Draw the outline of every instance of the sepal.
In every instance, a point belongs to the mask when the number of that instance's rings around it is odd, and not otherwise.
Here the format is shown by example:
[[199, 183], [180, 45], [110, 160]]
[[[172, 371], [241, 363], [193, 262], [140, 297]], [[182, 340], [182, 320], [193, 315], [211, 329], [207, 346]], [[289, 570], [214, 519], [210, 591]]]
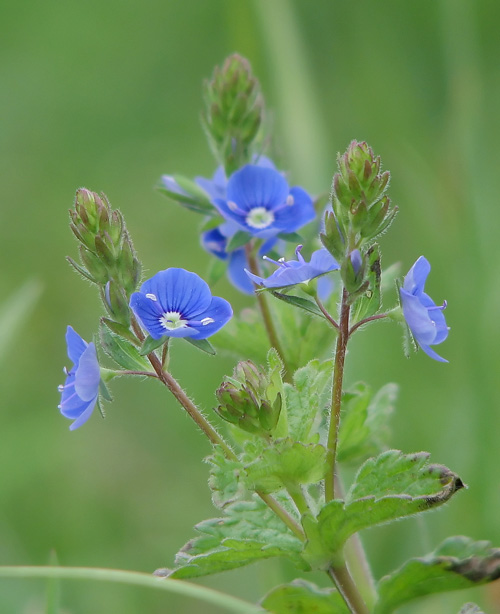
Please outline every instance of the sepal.
[[101, 320], [99, 333], [100, 337], [101, 345], [104, 350], [118, 365], [127, 370], [140, 371], [148, 371], [150, 368], [148, 361], [140, 354], [136, 346], [126, 339], [111, 331], [107, 323]]

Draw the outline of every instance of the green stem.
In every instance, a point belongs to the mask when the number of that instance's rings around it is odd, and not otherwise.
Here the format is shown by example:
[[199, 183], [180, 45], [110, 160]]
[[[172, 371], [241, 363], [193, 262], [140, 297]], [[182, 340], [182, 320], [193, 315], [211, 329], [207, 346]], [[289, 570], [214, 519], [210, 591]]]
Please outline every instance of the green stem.
[[344, 287], [342, 299], [338, 338], [336, 346], [334, 370], [333, 375], [332, 398], [329, 431], [327, 445], [327, 473], [325, 479], [325, 499], [327, 503], [335, 498], [335, 488], [334, 484], [338, 434], [340, 422], [340, 416], [345, 359], [347, 343], [349, 338], [349, 322], [350, 306], [348, 302], [348, 293]]
[[298, 511], [301, 516], [310, 511], [309, 507], [303, 492], [300, 486], [292, 482], [285, 484], [287, 491], [294, 502], [296, 506]]
[[342, 596], [345, 602], [352, 614], [369, 614], [369, 611], [352, 579], [352, 578], [344, 562], [341, 562], [331, 566], [327, 572], [333, 581], [337, 589]]
[[[274, 324], [268, 302], [268, 298], [264, 292], [256, 292], [257, 301], [261, 313], [268, 338], [270, 343], [277, 351], [280, 356], [284, 366], [284, 379], [291, 383], [292, 373], [290, 367], [287, 363], [286, 357], [278, 337]], [[260, 268], [250, 242], [245, 248], [250, 271], [255, 275], [261, 276]]]
[[153, 575], [137, 572], [108, 569], [73, 567], [37, 567], [21, 566], [10, 567], [0, 566], [0, 577], [11, 578], [48, 578], [78, 580], [92, 580], [126, 584], [161, 590], [205, 601], [235, 614], [263, 614], [264, 610], [257, 606], [230, 595], [224, 594], [216, 590], [184, 581], [159, 577]]

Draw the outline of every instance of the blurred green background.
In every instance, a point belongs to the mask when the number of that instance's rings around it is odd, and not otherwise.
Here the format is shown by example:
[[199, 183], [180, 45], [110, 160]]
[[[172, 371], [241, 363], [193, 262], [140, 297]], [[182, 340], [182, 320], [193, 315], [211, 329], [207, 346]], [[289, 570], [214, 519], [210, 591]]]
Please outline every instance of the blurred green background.
[[[12, 339], [1, 339], [0, 484], [0, 564], [46, 564], [53, 549], [63, 565], [86, 565], [149, 571], [172, 564], [175, 552], [193, 535], [193, 524], [214, 513], [206, 484], [207, 468], [201, 461], [210, 447], [169, 396], [155, 382], [119, 381], [112, 387], [115, 399], [104, 422], [96, 414], [85, 427], [71, 434], [57, 407], [66, 359], [64, 333], [68, 323], [89, 341], [102, 312], [95, 292], [69, 269], [64, 256], [77, 254], [66, 215], [77, 186], [105, 192], [123, 212], [147, 274], [173, 265], [204, 274], [208, 258], [198, 245], [197, 216], [168, 202], [152, 189], [162, 172], [210, 176], [215, 166], [200, 127], [201, 81], [234, 50], [248, 57], [261, 81], [270, 112], [279, 166], [290, 169], [292, 180], [314, 192], [328, 191], [338, 151], [343, 151], [351, 139], [368, 140], [392, 174], [390, 194], [401, 210], [390, 232], [381, 239], [385, 265], [400, 261], [404, 272], [423, 253], [434, 266], [427, 286], [435, 301], [448, 300], [447, 319], [453, 332], [440, 349], [450, 364], [437, 364], [421, 352], [407, 361], [402, 354], [400, 329], [380, 323], [355, 339], [348, 360], [348, 377], [378, 386], [390, 380], [402, 385], [391, 445], [406, 451], [429, 450], [433, 459], [456, 470], [469, 486], [450, 505], [426, 519], [425, 528], [412, 519], [364, 535], [377, 578], [402, 563], [405, 558], [427, 552], [449, 534], [465, 534], [500, 545], [499, 406], [500, 285], [498, 281], [500, 40], [498, 34], [500, 7], [494, 0], [345, 1], [335, 0], [146, 0], [142, 2], [83, 0], [4, 0], [0, 9], [0, 158], [1, 188], [0, 231], [0, 305], [28, 279], [39, 283], [43, 291], [33, 309], [20, 312], [21, 326]], [[74, 614], [96, 612], [197, 614], [216, 612], [201, 603], [120, 586], [68, 582], [63, 585], [63, 611]], [[174, 351], [174, 372], [196, 400], [210, 409], [215, 387], [234, 362], [229, 358], [209, 358], [180, 343]], [[204, 581], [254, 602], [276, 583], [293, 578], [296, 572], [284, 563], [272, 561]], [[31, 614], [43, 611], [44, 582], [0, 580], [0, 612]], [[466, 600], [477, 600], [490, 612], [500, 612], [500, 590], [494, 588], [434, 598], [408, 608], [404, 612], [455, 613]], [[250, 304], [223, 280], [215, 289], [238, 309]]]

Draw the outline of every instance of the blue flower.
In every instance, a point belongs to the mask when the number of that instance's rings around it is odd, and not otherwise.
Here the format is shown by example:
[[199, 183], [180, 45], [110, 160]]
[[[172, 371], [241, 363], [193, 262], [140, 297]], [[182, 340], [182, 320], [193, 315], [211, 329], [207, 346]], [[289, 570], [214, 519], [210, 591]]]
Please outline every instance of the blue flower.
[[130, 300], [130, 306], [152, 338], [159, 339], [164, 336], [175, 337], [190, 337], [194, 339], [204, 339], [212, 335], [225, 325], [232, 316], [232, 308], [226, 300], [218, 297], [212, 297], [209, 287], [197, 274], [178, 268], [170, 268], [160, 272], [142, 284], [140, 291], [132, 294]]
[[446, 306], [446, 302], [441, 306], [437, 306], [433, 300], [424, 292], [425, 283], [431, 268], [430, 264], [425, 257], [421, 256], [412, 267], [405, 278], [400, 293], [404, 318], [409, 327], [414, 338], [426, 354], [437, 361], [448, 362], [428, 346], [440, 344], [447, 338], [449, 329], [446, 324], [445, 318], [442, 311]]
[[323, 248], [313, 252], [309, 263], [304, 260], [300, 253], [303, 245], [299, 245], [296, 249], [297, 260], [284, 261], [284, 258], [276, 262], [264, 256], [265, 259], [277, 265], [278, 269], [269, 277], [265, 279], [246, 271], [247, 276], [257, 284], [266, 288], [279, 288], [308, 282], [312, 279], [329, 272], [340, 268], [339, 265], [333, 257], [327, 250]]
[[74, 330], [71, 326], [67, 326], [66, 338], [68, 356], [74, 364], [69, 372], [64, 385], [59, 387], [61, 394], [61, 403], [59, 407], [62, 415], [74, 421], [70, 426], [70, 430], [74, 430], [82, 425], [90, 418], [98, 398], [100, 379], [100, 369], [97, 358], [96, 349], [94, 343], [87, 344]]
[[301, 187], [294, 187], [290, 189], [286, 180], [281, 173], [274, 169], [248, 164], [231, 175], [227, 185], [225, 199], [218, 198], [214, 199], [214, 203], [225, 219], [236, 223], [240, 229], [258, 238], [268, 238], [273, 237], [282, 232], [287, 233], [294, 232], [316, 217], [311, 197]]

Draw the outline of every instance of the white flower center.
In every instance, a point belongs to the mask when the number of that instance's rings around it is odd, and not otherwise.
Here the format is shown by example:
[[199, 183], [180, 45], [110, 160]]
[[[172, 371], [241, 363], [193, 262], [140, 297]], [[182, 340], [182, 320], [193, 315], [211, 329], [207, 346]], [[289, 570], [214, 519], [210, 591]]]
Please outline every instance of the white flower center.
[[246, 222], [250, 227], [258, 229], [262, 229], [266, 228], [271, 225], [274, 221], [274, 216], [273, 212], [268, 210], [264, 207], [254, 207], [249, 213], [246, 218]]
[[166, 312], [160, 319], [161, 325], [167, 330], [173, 330], [187, 327], [188, 325], [187, 321], [182, 319], [181, 313], [176, 312]]

